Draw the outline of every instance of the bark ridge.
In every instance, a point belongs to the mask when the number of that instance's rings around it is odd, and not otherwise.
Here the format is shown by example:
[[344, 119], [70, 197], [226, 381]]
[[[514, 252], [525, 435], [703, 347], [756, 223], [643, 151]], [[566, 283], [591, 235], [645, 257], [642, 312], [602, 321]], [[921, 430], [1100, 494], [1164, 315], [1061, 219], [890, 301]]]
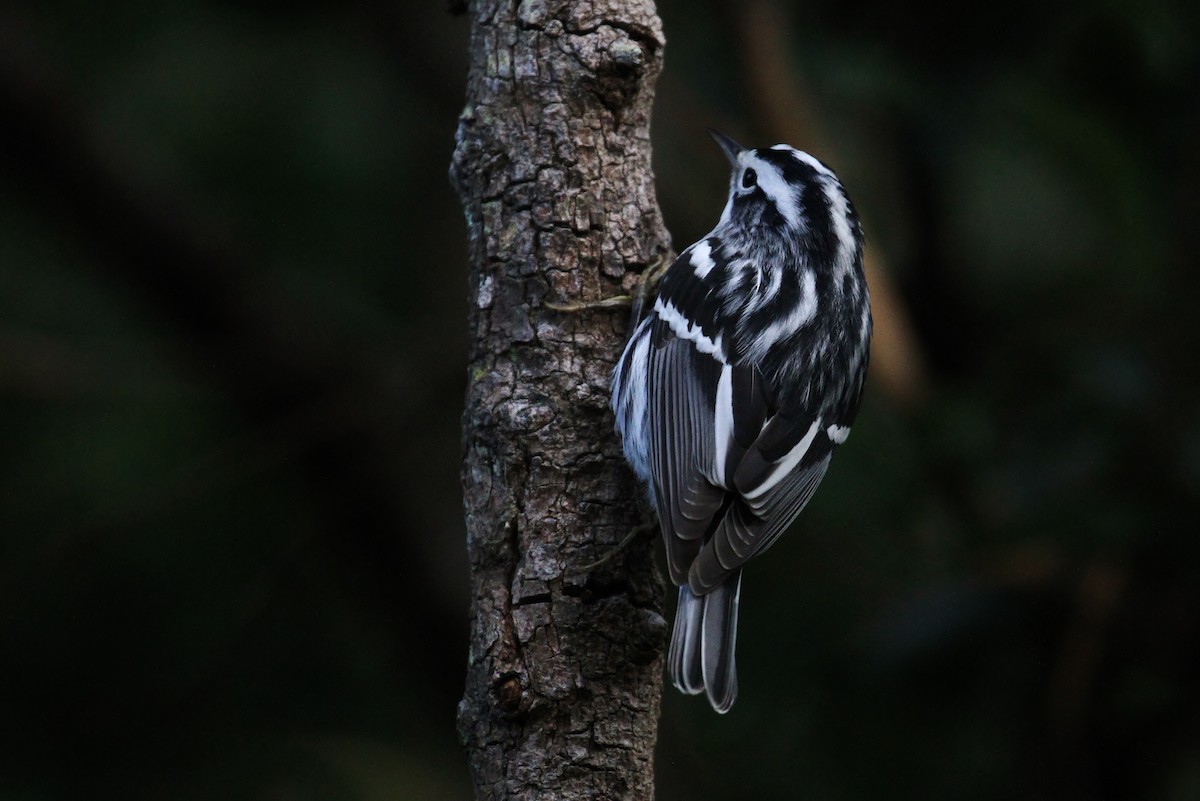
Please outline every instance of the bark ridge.
[[663, 35], [653, 4], [645, 0], [578, 2], [472, 2], [467, 104], [460, 118], [451, 173], [463, 203], [469, 235], [469, 379], [464, 417], [463, 487], [471, 574], [472, 613], [466, 689], [457, 720], [480, 799], [653, 798], [652, 758], [658, 718], [666, 625], [661, 610], [663, 583], [652, 562], [654, 543], [645, 538], [588, 575], [579, 568], [601, 556], [639, 522], [636, 486], [622, 459], [608, 408], [608, 377], [624, 341], [627, 316], [619, 312], [560, 313], [544, 308], [543, 302], [599, 298], [624, 292], [645, 266], [668, 254], [669, 244], [654, 194], [648, 129], [653, 87], [662, 65]]

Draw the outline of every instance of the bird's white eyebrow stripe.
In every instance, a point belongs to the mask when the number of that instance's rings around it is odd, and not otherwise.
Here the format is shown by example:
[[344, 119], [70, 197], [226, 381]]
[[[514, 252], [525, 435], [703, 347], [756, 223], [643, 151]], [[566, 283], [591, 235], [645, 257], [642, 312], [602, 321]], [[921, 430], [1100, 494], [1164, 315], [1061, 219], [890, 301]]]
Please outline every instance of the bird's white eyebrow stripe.
[[757, 174], [757, 185], [761, 190], [774, 204], [776, 209], [790, 227], [795, 228], [799, 226], [801, 219], [797, 189], [785, 179], [779, 168], [768, 161], [748, 153], [739, 159], [745, 166], [754, 168]]
[[804, 164], [812, 168], [819, 173], [830, 178], [837, 180], [835, 174], [827, 166], [811, 155], [803, 151], [790, 148], [786, 145], [776, 145], [771, 148], [773, 150], [791, 150], [794, 158]]

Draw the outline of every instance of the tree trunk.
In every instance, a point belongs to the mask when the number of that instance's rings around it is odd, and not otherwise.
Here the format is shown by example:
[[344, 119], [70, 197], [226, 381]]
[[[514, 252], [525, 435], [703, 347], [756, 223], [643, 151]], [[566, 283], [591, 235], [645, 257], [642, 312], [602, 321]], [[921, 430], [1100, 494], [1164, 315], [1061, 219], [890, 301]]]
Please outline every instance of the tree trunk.
[[651, 0], [595, 0], [591, 2], [479, 0], [472, 2], [467, 106], [461, 116], [452, 171], [469, 223], [470, 361], [464, 425], [464, 492], [473, 603], [466, 690], [459, 708], [459, 731], [468, 753], [478, 799], [653, 798], [652, 760], [660, 703], [662, 655], [667, 628], [661, 612], [662, 580], [653, 564], [654, 538], [642, 537], [601, 567], [587, 570], [640, 523], [638, 488], [623, 462], [608, 406], [610, 372], [625, 340], [627, 314], [619, 310], [570, 314], [549, 310], [543, 303], [591, 300], [626, 292], [641, 271], [670, 249], [654, 194], [650, 162], [649, 123], [654, 81], [660, 72], [664, 39]]

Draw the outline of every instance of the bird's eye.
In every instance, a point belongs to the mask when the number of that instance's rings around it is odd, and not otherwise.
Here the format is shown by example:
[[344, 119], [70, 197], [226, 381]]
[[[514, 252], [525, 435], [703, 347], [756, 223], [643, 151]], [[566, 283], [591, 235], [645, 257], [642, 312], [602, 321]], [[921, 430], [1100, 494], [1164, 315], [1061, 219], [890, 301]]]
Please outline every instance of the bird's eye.
[[752, 188], [756, 185], [757, 177], [756, 171], [751, 168], [747, 168], [743, 174], [741, 184], [743, 189], [748, 189]]

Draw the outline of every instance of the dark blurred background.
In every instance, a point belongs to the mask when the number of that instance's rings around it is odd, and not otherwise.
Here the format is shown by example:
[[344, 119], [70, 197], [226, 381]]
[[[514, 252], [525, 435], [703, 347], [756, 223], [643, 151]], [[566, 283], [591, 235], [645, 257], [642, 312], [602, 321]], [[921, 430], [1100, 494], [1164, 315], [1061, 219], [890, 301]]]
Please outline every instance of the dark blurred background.
[[[465, 87], [467, 23], [436, 4], [167, 2], [0, 4], [0, 799], [466, 799], [471, 787], [453, 725], [466, 659], [467, 572], [458, 480], [459, 422], [465, 375], [465, 224], [446, 175]], [[748, 572], [740, 645], [741, 698], [728, 717], [667, 691], [659, 747], [659, 797], [853, 799], [1200, 799], [1200, 400], [1197, 251], [1200, 246], [1200, 43], [1194, 3], [952, 4], [927, 14], [891, 2], [782, 4], [666, 1], [660, 4], [668, 42], [653, 131], [659, 196], [677, 249], [708, 231], [724, 203], [725, 163], [702, 129], [712, 125], [754, 146], [786, 141], [813, 151], [838, 169], [866, 221], [881, 318], [872, 383], [856, 431], [796, 529]]]

